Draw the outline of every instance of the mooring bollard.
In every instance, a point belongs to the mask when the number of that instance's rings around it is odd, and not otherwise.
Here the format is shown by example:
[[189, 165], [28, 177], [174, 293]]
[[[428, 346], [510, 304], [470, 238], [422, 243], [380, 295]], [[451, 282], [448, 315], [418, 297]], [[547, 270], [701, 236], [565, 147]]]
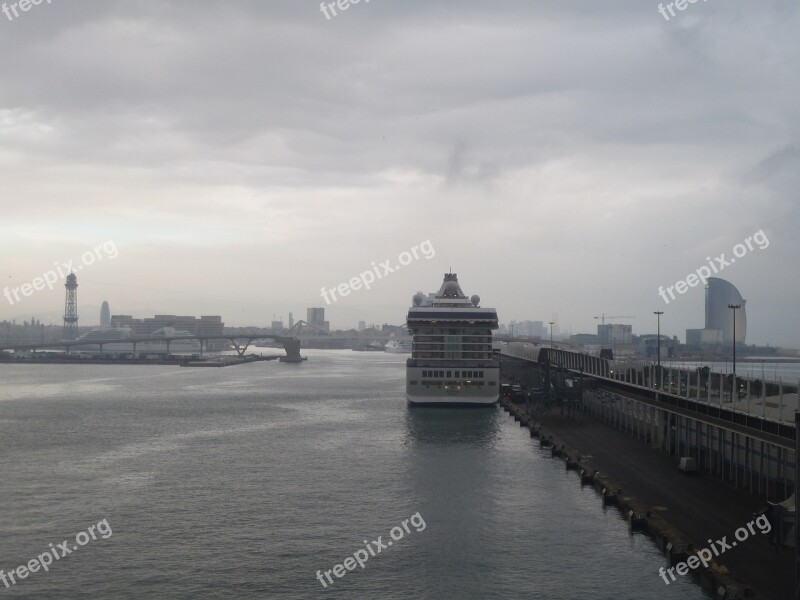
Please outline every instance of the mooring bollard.
[[628, 519], [631, 530], [639, 530], [643, 529], [646, 522], [644, 517], [642, 515], [635, 513], [631, 508], [628, 512]]
[[611, 491], [604, 487], [602, 491], [603, 504], [607, 506], [612, 505], [617, 505], [617, 495], [612, 493]]

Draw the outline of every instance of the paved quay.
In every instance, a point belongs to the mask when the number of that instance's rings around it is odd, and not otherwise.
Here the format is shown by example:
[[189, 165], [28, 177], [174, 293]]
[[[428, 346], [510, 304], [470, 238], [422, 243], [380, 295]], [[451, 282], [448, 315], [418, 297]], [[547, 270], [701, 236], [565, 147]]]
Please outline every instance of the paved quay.
[[[727, 535], [727, 542], [735, 541], [734, 532], [753, 520], [753, 514], [764, 508], [763, 500], [702, 475], [688, 475], [678, 470], [676, 457], [670, 457], [630, 436], [581, 413], [574, 414], [572, 420], [554, 410], [544, 414], [536, 412], [530, 421], [523, 413], [525, 407], [504, 402], [507, 409], [518, 412], [518, 416], [542, 438], [552, 438], [557, 452], [564, 445], [564, 458], [599, 472], [599, 478], [620, 497], [624, 497], [633, 510], [647, 516], [648, 530], [658, 538], [669, 538], [675, 546], [686, 548], [690, 542], [694, 551], [710, 546], [707, 540], [716, 541]], [[787, 549], [777, 553], [771, 548], [765, 535], [756, 527], [755, 533], [717, 557], [715, 561], [726, 568], [737, 582], [743, 582], [761, 598], [779, 600], [792, 598], [793, 572], [793, 552]], [[654, 583], [665, 585], [657, 572], [653, 572]]]

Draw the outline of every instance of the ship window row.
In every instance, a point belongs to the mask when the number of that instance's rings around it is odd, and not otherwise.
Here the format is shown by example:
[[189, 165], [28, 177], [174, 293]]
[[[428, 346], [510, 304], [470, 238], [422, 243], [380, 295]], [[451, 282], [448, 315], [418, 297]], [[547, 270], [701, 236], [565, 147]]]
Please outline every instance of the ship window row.
[[444, 333], [440, 334], [418, 333], [412, 337], [414, 341], [420, 341], [418, 340], [443, 342], [447, 339], [453, 337], [459, 338], [466, 342], [493, 342], [493, 337], [488, 334], [473, 333], [471, 334], [456, 334]]
[[484, 379], [484, 371], [476, 371], [466, 370], [462, 371], [438, 370], [422, 370], [422, 378], [442, 378], [446, 377], [449, 378], [453, 377], [457, 378], [478, 379]]
[[493, 340], [493, 336], [490, 332], [476, 331], [462, 331], [455, 332], [443, 332], [439, 333], [435, 332], [415, 332], [412, 339], [433, 339], [442, 340], [449, 336], [456, 336], [468, 340], [476, 339], [479, 340]]
[[488, 345], [492, 344], [492, 340], [488, 336], [484, 337], [478, 337], [476, 336], [453, 340], [447, 338], [450, 336], [427, 337], [429, 336], [416, 336], [413, 340], [415, 344], [434, 344], [457, 343], [472, 345], [479, 344], [484, 345]]
[[421, 340], [415, 339], [413, 343], [414, 346], [425, 347], [435, 347], [456, 346], [454, 347], [462, 346], [474, 348], [475, 347], [491, 347], [491, 342], [488, 340], [479, 340], [458, 342], [438, 340]]
[[[442, 346], [446, 343], [452, 343], [452, 342], [439, 339], [414, 338], [414, 345], [436, 346], [434, 345]], [[470, 339], [461, 340], [460, 344], [464, 346], [482, 346], [486, 347], [491, 346], [491, 340], [487, 339]]]
[[414, 335], [479, 335], [492, 336], [492, 330], [485, 328], [474, 328], [462, 327], [457, 329], [419, 328], [415, 328], [413, 331]]
[[447, 353], [441, 352], [437, 353], [429, 352], [415, 352], [412, 353], [412, 358], [416, 359], [439, 360], [468, 360], [472, 361], [477, 360], [492, 360], [494, 355], [490, 352], [475, 352]]
[[414, 336], [413, 341], [420, 341], [430, 343], [460, 342], [473, 343], [492, 343], [492, 339], [491, 336], [472, 335], [468, 336], [451, 335], [418, 335]]
[[[454, 381], [452, 380], [448, 381], [436, 380], [424, 381], [420, 382], [428, 389], [432, 386], [440, 388], [447, 388], [451, 386], [460, 386], [468, 389], [476, 387], [483, 388], [486, 382], [481, 381]], [[412, 386], [415, 382], [411, 382]]]
[[481, 352], [488, 352], [492, 350], [491, 345], [478, 345], [466, 347], [459, 347], [457, 346], [453, 347], [441, 345], [414, 344], [413, 348], [414, 350], [431, 352], [440, 351], [446, 351], [451, 352], [460, 350], [466, 353]]
[[420, 350], [432, 350], [449, 348], [462, 348], [468, 351], [484, 350], [492, 348], [492, 345], [488, 343], [470, 343], [458, 345], [438, 343], [414, 342], [413, 347]]
[[456, 333], [419, 333], [414, 336], [414, 340], [443, 340], [448, 336], [457, 335], [465, 341], [480, 340], [480, 341], [487, 340], [491, 340], [492, 336], [487, 334], [483, 335], [476, 333], [460, 335]]

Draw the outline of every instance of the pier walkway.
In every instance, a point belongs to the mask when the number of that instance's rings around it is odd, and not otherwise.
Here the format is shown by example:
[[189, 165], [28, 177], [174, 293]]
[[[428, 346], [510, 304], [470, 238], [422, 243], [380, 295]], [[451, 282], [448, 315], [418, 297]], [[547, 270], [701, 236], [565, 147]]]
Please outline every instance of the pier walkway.
[[[552, 435], [590, 461], [593, 467], [614, 480], [626, 495], [634, 496], [695, 542], [697, 549], [708, 546], [707, 539], [717, 540], [727, 535], [728, 541], [734, 540], [734, 531], [752, 521], [752, 514], [764, 508], [763, 501], [704, 475], [687, 475], [677, 469], [675, 459], [587, 415], [579, 413], [570, 420], [557, 414], [536, 415], [536, 421], [541, 423], [543, 434]], [[793, 553], [787, 550], [776, 554], [769, 546], [767, 538], [756, 529], [756, 533], [715, 560], [728, 568], [734, 577], [747, 583], [767, 597], [778, 600], [792, 597], [793, 573]], [[663, 581], [655, 571], [652, 585], [664, 585]]]

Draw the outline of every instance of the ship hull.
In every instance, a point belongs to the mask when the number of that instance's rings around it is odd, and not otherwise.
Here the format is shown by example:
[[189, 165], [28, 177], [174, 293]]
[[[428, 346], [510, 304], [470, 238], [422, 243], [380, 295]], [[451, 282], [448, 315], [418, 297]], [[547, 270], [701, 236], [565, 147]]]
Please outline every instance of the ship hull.
[[409, 358], [407, 368], [406, 397], [409, 404], [421, 406], [445, 406], [449, 407], [492, 406], [499, 401], [499, 366], [493, 362], [475, 363], [471, 365], [462, 363], [457, 366], [438, 365], [435, 371], [429, 366]]
[[498, 397], [488, 398], [466, 398], [435, 396], [413, 396], [407, 395], [408, 405], [416, 407], [436, 407], [459, 408], [468, 408], [472, 407], [477, 408], [492, 407], [496, 405], [498, 401]]

